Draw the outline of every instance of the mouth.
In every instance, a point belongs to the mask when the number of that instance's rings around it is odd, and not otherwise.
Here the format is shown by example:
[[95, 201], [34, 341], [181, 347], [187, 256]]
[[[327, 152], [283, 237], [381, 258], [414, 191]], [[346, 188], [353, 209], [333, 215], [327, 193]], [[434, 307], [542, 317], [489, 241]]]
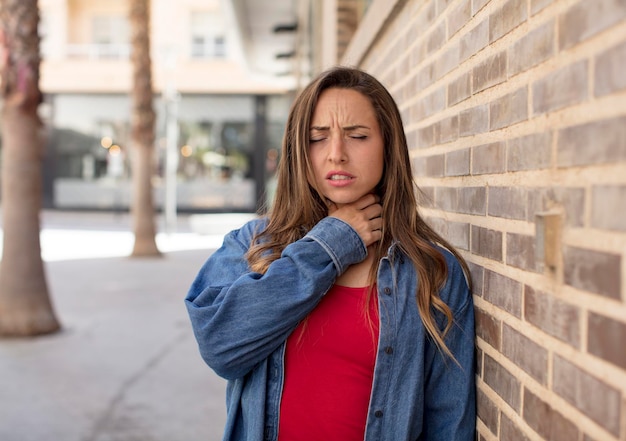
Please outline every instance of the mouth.
[[346, 181], [354, 179], [354, 176], [348, 173], [344, 172], [331, 171], [333, 172], [329, 172], [326, 176], [326, 179], [332, 181]]

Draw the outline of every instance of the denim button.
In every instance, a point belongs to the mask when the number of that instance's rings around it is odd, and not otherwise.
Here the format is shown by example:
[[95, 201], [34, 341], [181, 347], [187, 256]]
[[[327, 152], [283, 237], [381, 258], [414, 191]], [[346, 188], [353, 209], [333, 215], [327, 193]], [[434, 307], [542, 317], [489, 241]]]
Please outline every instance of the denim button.
[[387, 346], [384, 350], [386, 354], [387, 354], [391, 355], [393, 352], [393, 347], [389, 346]]
[[374, 417], [381, 418], [383, 415], [383, 411], [381, 410], [376, 410], [374, 414], [376, 416]]
[[384, 293], [387, 295], [390, 295], [391, 293], [391, 289], [389, 287], [385, 287], [384, 289]]

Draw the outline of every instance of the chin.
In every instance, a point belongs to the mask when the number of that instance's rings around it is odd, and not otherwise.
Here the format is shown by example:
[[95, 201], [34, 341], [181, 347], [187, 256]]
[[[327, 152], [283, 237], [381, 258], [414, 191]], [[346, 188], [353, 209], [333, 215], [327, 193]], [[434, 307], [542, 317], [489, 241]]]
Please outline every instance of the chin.
[[360, 199], [363, 196], [359, 196], [357, 197], [327, 197], [327, 199], [335, 204], [335, 205], [340, 206], [353, 203]]

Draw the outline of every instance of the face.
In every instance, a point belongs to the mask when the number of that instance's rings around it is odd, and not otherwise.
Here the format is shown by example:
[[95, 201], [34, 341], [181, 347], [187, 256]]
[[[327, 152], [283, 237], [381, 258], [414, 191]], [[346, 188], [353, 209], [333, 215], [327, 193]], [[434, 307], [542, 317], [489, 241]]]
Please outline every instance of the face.
[[321, 93], [313, 113], [311, 122], [309, 155], [313, 166], [315, 181], [323, 196], [339, 206], [354, 202], [368, 193], [372, 193], [381, 179], [383, 171], [383, 139], [373, 106], [367, 97], [359, 92], [350, 89], [330, 88]]

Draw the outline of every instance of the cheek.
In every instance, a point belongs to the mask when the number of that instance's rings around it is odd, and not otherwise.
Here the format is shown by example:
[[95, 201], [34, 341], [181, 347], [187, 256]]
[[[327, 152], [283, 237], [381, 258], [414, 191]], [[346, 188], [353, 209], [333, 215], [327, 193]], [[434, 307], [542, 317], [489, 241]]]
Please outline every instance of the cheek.
[[309, 157], [312, 168], [312, 170], [314, 174], [316, 179], [320, 179], [319, 178], [323, 172], [324, 168], [324, 163], [323, 159], [320, 154], [310, 153]]
[[379, 151], [372, 155], [375, 159], [372, 162], [372, 170], [379, 174], [379, 179], [383, 177], [382, 176], [384, 172], [385, 167], [384, 166], [384, 153], [382, 147]]

